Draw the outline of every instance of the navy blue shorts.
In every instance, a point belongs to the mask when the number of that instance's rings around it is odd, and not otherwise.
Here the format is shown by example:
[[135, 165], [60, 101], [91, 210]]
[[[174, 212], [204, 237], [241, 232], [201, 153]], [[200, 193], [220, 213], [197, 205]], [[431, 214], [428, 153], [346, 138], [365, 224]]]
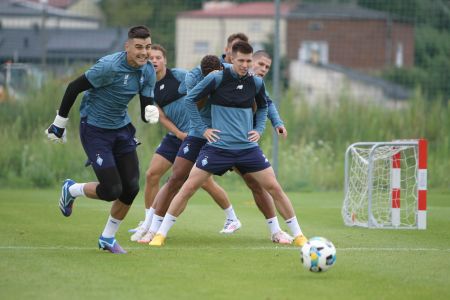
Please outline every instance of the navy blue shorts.
[[166, 134], [166, 135], [163, 139], [160, 144], [157, 148], [155, 152], [156, 153], [162, 156], [172, 163], [174, 162], [178, 151], [181, 145], [182, 141], [175, 136], [171, 134]]
[[94, 169], [103, 169], [111, 167], [116, 167], [116, 158], [128, 153], [135, 151], [138, 143], [135, 137], [136, 128], [130, 123], [122, 128], [114, 129], [107, 129], [101, 128], [88, 124], [84, 117], [80, 122], [80, 138], [84, 149], [88, 157], [88, 162], [92, 165]]
[[216, 175], [222, 175], [233, 167], [236, 167], [242, 175], [263, 170], [271, 166], [259, 146], [247, 149], [235, 150], [222, 149], [208, 145], [205, 145], [201, 151], [196, 162], [197, 167], [203, 170]]
[[180, 147], [177, 156], [188, 160], [194, 163], [196, 160], [203, 146], [206, 144], [207, 140], [202, 138], [191, 136], [187, 136]]

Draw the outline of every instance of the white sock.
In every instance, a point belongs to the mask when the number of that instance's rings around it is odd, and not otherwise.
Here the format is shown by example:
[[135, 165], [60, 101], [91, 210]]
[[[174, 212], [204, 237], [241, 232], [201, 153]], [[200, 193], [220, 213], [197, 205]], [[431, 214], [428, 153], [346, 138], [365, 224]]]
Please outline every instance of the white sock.
[[152, 220], [154, 215], [155, 210], [152, 206], [150, 209], [146, 209], [146, 214], [145, 219], [143, 223], [142, 225], [141, 223], [141, 227], [146, 229], [147, 230], [149, 229], [151, 224], [152, 224]]
[[236, 221], [238, 219], [232, 206], [233, 205], [229, 205], [231, 206], [226, 209], [224, 209], [225, 215], [226, 213], [226, 218], [229, 220]]
[[298, 235], [302, 234], [302, 232], [299, 225], [296, 216], [285, 221], [293, 237], [297, 237]]
[[177, 219], [178, 218], [167, 213], [166, 214], [159, 229], [157, 233], [162, 235], [165, 237], [167, 236], [168, 232], [175, 223]]
[[76, 183], [69, 187], [69, 193], [74, 197], [85, 196], [84, 189], [84, 187], [86, 183]]
[[122, 221], [114, 218], [110, 215], [103, 231], [102, 236], [106, 238], [110, 238], [114, 237]]
[[162, 223], [164, 219], [164, 217], [154, 214], [151, 224], [150, 228], [149, 230], [155, 233], [158, 232], [159, 228], [160, 228]]
[[281, 228], [280, 228], [277, 216], [274, 217], [269, 219], [266, 219], [267, 224], [272, 235], [276, 233], [281, 231]]

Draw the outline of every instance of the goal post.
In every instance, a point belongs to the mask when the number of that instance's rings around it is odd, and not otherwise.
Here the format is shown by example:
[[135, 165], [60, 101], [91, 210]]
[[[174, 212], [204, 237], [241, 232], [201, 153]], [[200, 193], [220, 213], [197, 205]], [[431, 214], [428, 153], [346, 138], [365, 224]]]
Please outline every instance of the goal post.
[[385, 228], [426, 229], [426, 216], [427, 206], [426, 202], [427, 190], [427, 142], [424, 138], [416, 140], [404, 140], [389, 142], [361, 142], [350, 145], [347, 149], [345, 155], [345, 183], [344, 190], [345, 196], [342, 209], [342, 215], [344, 222], [347, 226], [358, 226], [372, 228]]

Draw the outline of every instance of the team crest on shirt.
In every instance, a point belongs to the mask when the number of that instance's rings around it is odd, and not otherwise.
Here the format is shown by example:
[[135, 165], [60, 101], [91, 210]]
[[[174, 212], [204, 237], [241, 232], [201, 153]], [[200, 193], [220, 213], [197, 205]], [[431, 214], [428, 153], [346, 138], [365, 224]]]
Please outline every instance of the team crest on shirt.
[[162, 90], [166, 87], [165, 86], [164, 84], [161, 84], [159, 89]]
[[208, 164], [208, 157], [206, 156], [202, 159], [201, 163], [203, 167], [204, 166]]
[[140, 79], [140, 84], [142, 85], [144, 82], [144, 76], [142, 75]]
[[123, 85], [127, 85], [129, 76], [129, 74], [125, 74], [124, 78]]
[[242, 85], [238, 85], [236, 89], [241, 90], [243, 89], [243, 85], [241, 84]]
[[100, 166], [102, 166], [103, 160], [100, 155], [101, 154], [97, 154], [96, 163]]
[[185, 154], [189, 152], [190, 151], [189, 146], [191, 144], [187, 144], [183, 149], [183, 153]]

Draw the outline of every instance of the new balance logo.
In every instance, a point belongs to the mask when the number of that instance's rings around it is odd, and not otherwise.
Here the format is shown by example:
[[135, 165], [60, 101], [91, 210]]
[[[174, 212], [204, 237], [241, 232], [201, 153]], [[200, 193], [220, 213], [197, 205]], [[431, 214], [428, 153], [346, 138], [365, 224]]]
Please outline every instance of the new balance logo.
[[238, 85], [236, 89], [241, 90], [243, 89], [243, 85]]
[[124, 80], [123, 85], [127, 85], [129, 76], [129, 74], [127, 74], [124, 76]]
[[162, 90], [166, 87], [165, 86], [163, 83], [162, 86], [161, 84], [159, 89]]

